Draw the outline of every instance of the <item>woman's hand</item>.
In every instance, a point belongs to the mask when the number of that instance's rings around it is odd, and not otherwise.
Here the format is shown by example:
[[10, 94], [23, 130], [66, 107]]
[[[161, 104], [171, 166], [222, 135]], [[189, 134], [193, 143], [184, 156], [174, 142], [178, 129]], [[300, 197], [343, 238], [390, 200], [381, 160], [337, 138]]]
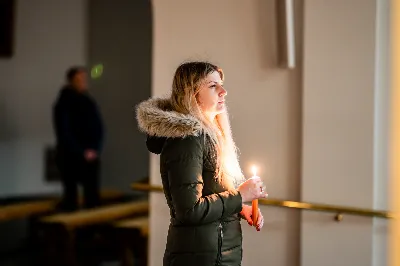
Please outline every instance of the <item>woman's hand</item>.
[[[242, 210], [240, 213], [241, 217], [246, 220], [250, 226], [253, 226], [254, 223], [252, 217], [252, 207], [247, 205], [242, 204]], [[257, 231], [260, 231], [263, 226], [264, 222], [264, 219], [261, 213], [260, 209], [258, 209], [258, 218], [256, 222], [256, 227]]]
[[264, 185], [259, 176], [255, 176], [250, 178], [244, 182], [240, 185], [239, 184], [238, 190], [240, 193], [242, 197], [242, 202], [249, 202], [255, 199], [264, 198], [268, 196], [268, 194], [266, 193]]

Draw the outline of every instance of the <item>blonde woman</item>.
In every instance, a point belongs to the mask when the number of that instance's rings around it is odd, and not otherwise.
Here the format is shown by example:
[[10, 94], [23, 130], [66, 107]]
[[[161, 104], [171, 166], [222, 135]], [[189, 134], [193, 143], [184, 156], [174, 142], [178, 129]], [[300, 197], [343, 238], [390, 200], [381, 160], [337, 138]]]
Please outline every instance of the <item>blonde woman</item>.
[[245, 180], [238, 162], [235, 144], [232, 137], [225, 99], [227, 92], [223, 86], [224, 74], [217, 66], [206, 62], [189, 62], [178, 66], [173, 79], [172, 92], [170, 98], [153, 98], [139, 104], [137, 110], [137, 118], [140, 129], [148, 135], [147, 146], [150, 152], [160, 155], [160, 169], [165, 196], [170, 210], [171, 218], [163, 264], [165, 266], [237, 266], [242, 264], [242, 235], [240, 219], [246, 219], [250, 225], [255, 225], [257, 230], [261, 230], [263, 223], [263, 217], [259, 211], [259, 220], [252, 222], [250, 206], [243, 203], [268, 196], [259, 177], [252, 178]]

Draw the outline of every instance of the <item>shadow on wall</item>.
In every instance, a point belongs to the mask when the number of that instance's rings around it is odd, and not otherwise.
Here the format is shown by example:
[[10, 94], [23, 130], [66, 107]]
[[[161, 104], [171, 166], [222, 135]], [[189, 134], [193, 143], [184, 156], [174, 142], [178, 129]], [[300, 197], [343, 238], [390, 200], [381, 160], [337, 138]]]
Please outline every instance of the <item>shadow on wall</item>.
[[7, 98], [1, 90], [0, 92], [0, 167], [1, 171], [0, 180], [0, 187], [7, 187], [11, 190], [15, 189], [9, 186], [15, 183], [9, 181], [15, 176], [16, 171], [15, 156], [16, 158], [15, 149], [12, 139], [15, 134], [14, 129], [10, 115], [6, 103]]
[[103, 64], [103, 74], [99, 78], [92, 80], [92, 93], [97, 100], [102, 112], [106, 128], [106, 140], [104, 148], [102, 167], [103, 186], [115, 188], [129, 192], [131, 183], [149, 175], [149, 154], [145, 145], [145, 136], [137, 130], [134, 108], [141, 101], [151, 96], [152, 46], [152, 10], [151, 1], [145, 0], [118, 0], [117, 3], [107, 0], [90, 0], [89, 5], [89, 32], [88, 41], [89, 61], [90, 65]]

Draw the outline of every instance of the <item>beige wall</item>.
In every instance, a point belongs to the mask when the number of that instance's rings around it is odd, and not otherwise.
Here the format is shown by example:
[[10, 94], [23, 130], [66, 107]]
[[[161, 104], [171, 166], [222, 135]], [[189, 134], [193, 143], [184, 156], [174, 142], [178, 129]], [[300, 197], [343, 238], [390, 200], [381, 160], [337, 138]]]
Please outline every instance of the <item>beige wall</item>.
[[[153, 95], [161, 95], [169, 92], [174, 70], [184, 60], [209, 60], [221, 66], [226, 74], [225, 84], [228, 91], [228, 99], [234, 135], [241, 152], [241, 163], [245, 171], [250, 175], [250, 165], [255, 162], [260, 168], [260, 174], [267, 184], [270, 197], [285, 198], [295, 200], [299, 200], [300, 154], [300, 129], [301, 91], [300, 68], [293, 71], [276, 69], [276, 60], [274, 0], [255, 0], [193, 1], [175, 0], [171, 1], [155, 0], [154, 5]], [[244, 223], [244, 265], [255, 265], [260, 262], [266, 265], [295, 265], [298, 260], [299, 226], [299, 214], [281, 209], [268, 208], [262, 207], [266, 220], [265, 229], [259, 233]], [[150, 261], [153, 266], [159, 265], [164, 251], [166, 230], [169, 220], [163, 196], [159, 195], [152, 195], [152, 205], [151, 222], [152, 234], [150, 244], [151, 256]], [[158, 162], [154, 155], [152, 159], [152, 170], [151, 179], [152, 183], [160, 184]], [[301, 16], [296, 21], [301, 22]]]
[[[303, 97], [303, 142], [302, 165], [302, 200], [307, 201], [368, 208], [374, 208], [374, 117], [375, 107], [374, 98], [375, 90], [376, 0], [358, 0], [318, 1], [306, 1], [305, 14]], [[302, 265], [372, 265], [373, 243], [373, 224], [371, 219], [346, 216], [342, 223], [335, 223], [330, 215], [318, 213], [302, 213], [302, 240], [301, 245]]]
[[[226, 72], [226, 84], [234, 134], [241, 151], [241, 165], [248, 174], [250, 165], [255, 162], [260, 166], [261, 174], [268, 186], [270, 197], [370, 208], [377, 207], [386, 208], [385, 204], [376, 204], [386, 188], [387, 171], [384, 166], [386, 131], [376, 131], [377, 125], [385, 125], [380, 119], [386, 115], [382, 106], [386, 99], [377, 100], [376, 92], [387, 90], [385, 81], [377, 82], [377, 38], [376, 17], [377, 13], [376, 0], [304, 0], [304, 18], [301, 5], [303, 1], [295, 0], [296, 12], [298, 67], [292, 71], [276, 68], [276, 40], [274, 0], [245, 0], [205, 1], [201, 2], [178, 0], [169, 1], [153, 0], [154, 15], [153, 88], [152, 94], [158, 96], [169, 92], [173, 73], [178, 64], [184, 60], [199, 59], [209, 60], [221, 66]], [[383, 266], [385, 259], [384, 249], [377, 247], [375, 238], [385, 242], [386, 224], [374, 225], [371, 219], [346, 216], [344, 222], [334, 223], [332, 214], [305, 212], [300, 216], [299, 212], [293, 210], [262, 207], [267, 222], [263, 231], [259, 234], [244, 224], [244, 256], [243, 265], [306, 266], [330, 265]], [[166, 232], [169, 218], [163, 195], [152, 194], [150, 254], [151, 266], [159, 265], [164, 251]], [[158, 158], [151, 156], [151, 182], [160, 185]]]
[[400, 195], [398, 192], [400, 185], [400, 165], [399, 161], [400, 145], [400, 108], [399, 104], [400, 98], [400, 78], [398, 74], [400, 69], [400, 2], [393, 0], [391, 2], [389, 26], [390, 31], [391, 41], [389, 48], [390, 60], [390, 72], [389, 70], [391, 92], [390, 90], [390, 139], [389, 157], [390, 187], [389, 191], [390, 199], [390, 209], [396, 214], [396, 218], [390, 224], [389, 230], [390, 236], [388, 256], [388, 264], [386, 265], [395, 266], [400, 265], [400, 221], [399, 217], [400, 209]]

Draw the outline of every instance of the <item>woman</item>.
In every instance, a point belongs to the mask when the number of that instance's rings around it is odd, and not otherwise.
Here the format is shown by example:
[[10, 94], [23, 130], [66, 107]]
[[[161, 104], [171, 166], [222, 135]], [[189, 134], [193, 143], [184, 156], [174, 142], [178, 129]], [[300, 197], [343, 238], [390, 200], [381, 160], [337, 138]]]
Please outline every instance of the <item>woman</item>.
[[[147, 146], [150, 152], [160, 155], [160, 169], [165, 196], [169, 207], [171, 217], [163, 265], [168, 266], [186, 266], [241, 265], [242, 257], [242, 235], [240, 218], [244, 218], [252, 226], [251, 207], [242, 203], [267, 196], [260, 178], [256, 177], [245, 180], [238, 162], [235, 144], [232, 137], [225, 101], [226, 91], [223, 86], [223, 71], [214, 65], [204, 62], [191, 62], [180, 65], [176, 70], [172, 86], [171, 98], [155, 98], [142, 102], [137, 109], [138, 127], [148, 135]], [[254, 222], [258, 231], [263, 227], [263, 217], [259, 211], [259, 220]]]

